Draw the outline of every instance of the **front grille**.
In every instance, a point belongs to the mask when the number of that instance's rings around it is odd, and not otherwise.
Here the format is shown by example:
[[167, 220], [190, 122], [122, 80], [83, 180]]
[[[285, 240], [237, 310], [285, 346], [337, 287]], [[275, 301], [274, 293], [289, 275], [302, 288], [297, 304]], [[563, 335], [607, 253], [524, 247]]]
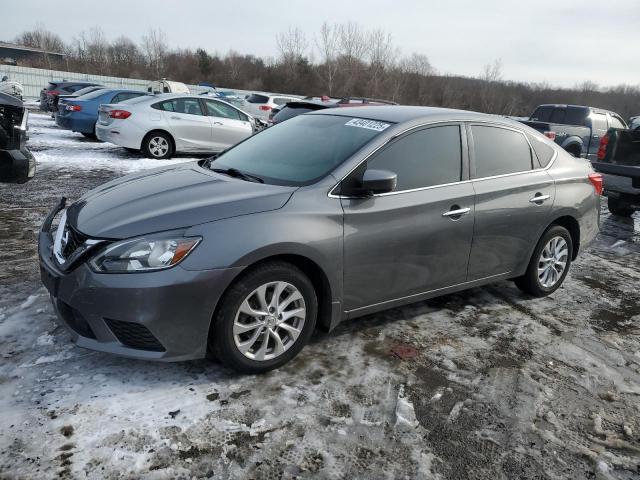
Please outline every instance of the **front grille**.
[[156, 338], [145, 326], [137, 323], [104, 318], [107, 325], [121, 343], [125, 346], [141, 350], [162, 352], [166, 350]]
[[69, 258], [88, 238], [87, 236], [75, 230], [67, 223], [64, 228], [63, 238], [66, 239], [66, 243], [63, 243], [61, 252], [64, 258]]
[[60, 300], [57, 300], [57, 307], [60, 314], [69, 327], [80, 336], [95, 339], [96, 337], [88, 322], [84, 318], [81, 313], [64, 302]]

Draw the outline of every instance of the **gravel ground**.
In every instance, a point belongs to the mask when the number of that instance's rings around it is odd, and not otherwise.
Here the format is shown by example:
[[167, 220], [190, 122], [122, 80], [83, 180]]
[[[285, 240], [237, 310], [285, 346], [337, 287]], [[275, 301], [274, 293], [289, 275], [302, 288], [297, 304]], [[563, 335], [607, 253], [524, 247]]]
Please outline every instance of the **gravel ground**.
[[572, 267], [564, 286], [549, 298], [535, 299], [523, 295], [508, 281], [342, 323], [332, 334], [317, 334], [296, 360], [279, 370], [262, 376], [239, 376], [208, 360], [169, 364], [134, 361], [73, 347], [68, 333], [54, 322], [54, 313], [39, 279], [35, 244], [37, 231], [47, 211], [62, 194], [72, 199], [113, 177], [159, 164], [56, 128], [47, 116], [33, 114], [30, 144], [39, 163], [36, 179], [22, 186], [0, 186], [0, 447], [0, 478], [207, 478], [268, 479], [285, 478], [586, 479], [640, 479], [640, 214], [629, 220], [612, 217], [603, 207], [600, 236]]

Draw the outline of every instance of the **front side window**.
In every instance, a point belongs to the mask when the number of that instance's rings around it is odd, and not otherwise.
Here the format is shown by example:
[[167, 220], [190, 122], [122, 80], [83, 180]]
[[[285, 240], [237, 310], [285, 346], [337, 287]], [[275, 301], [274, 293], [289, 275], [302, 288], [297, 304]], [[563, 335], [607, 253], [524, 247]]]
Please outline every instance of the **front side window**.
[[367, 162], [369, 169], [387, 170], [397, 174], [398, 183], [395, 191], [400, 191], [445, 184], [461, 181], [462, 163], [462, 153], [460, 127], [456, 124], [425, 129], [403, 136], [386, 147]]
[[552, 111], [554, 107], [548, 106], [542, 106], [537, 108], [531, 116], [531, 120], [535, 121], [548, 122], [551, 116]]
[[248, 174], [260, 177], [265, 183], [296, 186], [312, 184], [327, 175], [382, 132], [391, 126], [391, 122], [360, 120], [348, 117], [327, 115], [302, 115], [269, 128], [240, 143], [226, 152], [211, 163], [210, 168], [221, 169], [234, 168]]
[[565, 113], [566, 113], [564, 108], [554, 108], [551, 115], [550, 119], [550, 123], [559, 123], [561, 124], [565, 122]]
[[231, 119], [238, 120], [243, 120], [240, 117], [240, 112], [232, 107], [223, 103], [212, 100], [205, 100], [206, 106], [207, 106], [208, 116], [218, 117]]
[[471, 130], [473, 141], [473, 148], [475, 156], [475, 178], [480, 178], [532, 170], [532, 160], [531, 149], [524, 135], [520, 132], [495, 126], [471, 125]]
[[170, 112], [187, 114], [198, 115], [203, 115], [199, 100], [192, 98], [177, 98], [179, 99], [168, 100], [152, 106], [154, 108]]

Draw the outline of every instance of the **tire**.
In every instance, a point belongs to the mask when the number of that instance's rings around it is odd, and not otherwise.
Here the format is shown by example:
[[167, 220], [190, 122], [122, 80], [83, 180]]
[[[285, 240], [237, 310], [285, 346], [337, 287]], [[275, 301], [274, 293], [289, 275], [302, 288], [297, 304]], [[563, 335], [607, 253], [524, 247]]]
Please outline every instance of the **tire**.
[[167, 134], [163, 132], [151, 132], [145, 136], [142, 142], [142, 151], [146, 157], [154, 159], [165, 159], [170, 158], [173, 154], [173, 143], [171, 137]]
[[132, 153], [140, 153], [140, 151], [139, 149], [124, 147], [127, 152]]
[[88, 133], [84, 132], [81, 132], [82, 135], [87, 138], [91, 139], [95, 139], [97, 138], [95, 132]]
[[630, 207], [628, 203], [622, 200], [617, 199], [608, 197], [608, 208], [610, 212], [614, 215], [624, 217], [630, 217], [635, 211], [635, 209]]
[[[552, 293], [560, 287], [565, 279], [571, 264], [573, 252], [573, 244], [571, 236], [567, 229], [558, 225], [553, 225], [545, 231], [535, 248], [527, 269], [524, 275], [515, 279], [515, 283], [518, 288], [524, 292], [537, 297], [543, 297]], [[559, 255], [560, 263], [565, 262], [561, 272], [558, 271], [561, 265], [557, 262], [553, 264], [551, 258], [558, 260], [558, 256], [548, 255], [555, 253], [560, 254], [565, 250], [567, 251], [563, 255]], [[558, 249], [555, 251], [551, 247], [551, 251], [547, 248], [553, 240], [560, 239], [565, 243], [557, 242]], [[541, 264], [547, 272], [546, 277], [544, 272], [538, 272]]]
[[[317, 297], [312, 283], [300, 269], [286, 262], [270, 262], [255, 267], [236, 280], [224, 295], [214, 317], [208, 340], [209, 351], [226, 366], [241, 373], [262, 373], [280, 367], [296, 356], [308, 341], [314, 331], [318, 307]], [[304, 310], [304, 318], [301, 314], [280, 320], [278, 315], [279, 307], [272, 315], [262, 316], [258, 313], [270, 313], [260, 307], [260, 289], [264, 292], [265, 305], [271, 304], [276, 285], [282, 288], [279, 298], [284, 313]], [[276, 352], [276, 335], [280, 339], [281, 353]], [[262, 326], [248, 330], [241, 327], [254, 324]], [[242, 312], [241, 307], [246, 311], [252, 310], [257, 314], [253, 316]], [[297, 294], [301, 295], [299, 299], [286, 304], [289, 298], [298, 298]], [[244, 344], [246, 353], [241, 350], [237, 343]], [[300, 333], [290, 333], [292, 328]], [[279, 325], [286, 324], [286, 329]]]

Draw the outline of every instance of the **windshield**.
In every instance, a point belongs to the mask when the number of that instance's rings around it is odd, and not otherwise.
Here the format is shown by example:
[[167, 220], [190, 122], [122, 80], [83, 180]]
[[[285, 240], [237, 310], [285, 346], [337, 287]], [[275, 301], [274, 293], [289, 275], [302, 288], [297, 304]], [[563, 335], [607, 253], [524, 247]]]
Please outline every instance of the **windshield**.
[[392, 124], [391, 123], [356, 119], [350, 117], [323, 115], [301, 115], [281, 124], [269, 128], [239, 144], [219, 157], [211, 164], [209, 168], [224, 169], [233, 168], [247, 174], [259, 177], [266, 183], [299, 186], [314, 183], [336, 168], [358, 150]]

